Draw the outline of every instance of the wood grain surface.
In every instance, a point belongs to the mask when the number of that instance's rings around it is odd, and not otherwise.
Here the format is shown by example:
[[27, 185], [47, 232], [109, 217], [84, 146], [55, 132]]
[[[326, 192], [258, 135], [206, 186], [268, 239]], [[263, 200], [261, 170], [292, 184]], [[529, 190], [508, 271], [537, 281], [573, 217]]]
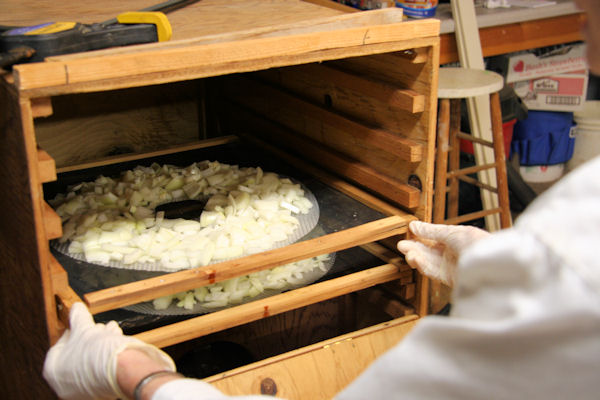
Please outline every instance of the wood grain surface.
[[[61, 58], [16, 66], [12, 75], [4, 75], [0, 95], [2, 137], [0, 154], [5, 163], [0, 182], [16, 188], [0, 201], [2, 220], [3, 289], [0, 304], [5, 316], [0, 328], [3, 341], [16, 344], [0, 354], [0, 366], [3, 370], [2, 398], [54, 398], [40, 375], [45, 352], [65, 327], [57, 317], [56, 294], [61, 298], [59, 314], [64, 321], [69, 306], [79, 298], [66, 286], [67, 276], [49, 253], [48, 239], [59, 234], [55, 216], [44, 211], [42, 182], [55, 178], [44, 168], [87, 165], [121, 152], [139, 154], [195, 141], [203, 132], [203, 88], [195, 85], [213, 77], [327, 60], [352, 59], [349, 71], [359, 75], [363, 70], [402, 91], [404, 108], [416, 115], [404, 129], [415, 134], [403, 136], [418, 143], [424, 150], [414, 163], [426, 196], [420, 196], [416, 215], [393, 216], [382, 220], [390, 223], [380, 230], [363, 225], [359, 236], [347, 239], [348, 231], [336, 232], [321, 242], [303, 242], [250, 259], [241, 268], [233, 263], [226, 268], [165, 278], [168, 283], [139, 281], [133, 287], [117, 288], [114, 293], [97, 293], [87, 298], [94, 313], [153, 298], [164, 292], [177, 291], [217, 278], [281, 264], [305, 257], [403, 234], [410, 219], [429, 219], [434, 123], [439, 41], [439, 22], [432, 20], [400, 22], [397, 11], [386, 21], [386, 13], [354, 13], [360, 17], [350, 22], [345, 9], [318, 6], [319, 1], [279, 0], [204, 0], [168, 15], [174, 30], [173, 42]], [[0, 18], [1, 25], [24, 25], [52, 21], [99, 22], [113, 17], [121, 11], [135, 10], [157, 3], [153, 0], [89, 2], [34, 0], [5, 0]], [[382, 274], [368, 281], [345, 282], [335, 289], [343, 293], [397, 278], [397, 266], [388, 264]], [[338, 372], [327, 366], [323, 372], [325, 378], [342, 384], [361, 369], [360, 362]], [[366, 364], [376, 355], [370, 349], [383, 350], [393, 344], [385, 338], [359, 352], [349, 349]], [[416, 276], [416, 291], [406, 290], [422, 314], [427, 283]], [[297, 301], [283, 301], [279, 312], [312, 302], [310, 289]], [[403, 51], [421, 47], [415, 58], [383, 54]], [[405, 310], [391, 301], [390, 310], [399, 314]], [[220, 36], [217, 42], [205, 43], [202, 38]], [[311, 31], [311, 24], [319, 18], [319, 30]], [[371, 16], [384, 17], [377, 22], [362, 19]], [[393, 118], [379, 124], [388, 130]], [[413, 91], [423, 98], [423, 104], [414, 100]], [[198, 332], [190, 332], [183, 340], [195, 338]], [[409, 328], [411, 319], [399, 322]], [[322, 361], [332, 361], [330, 352]], [[293, 362], [300, 368], [309, 364]], [[14, 301], [26, 296], [27, 302]], [[38, 144], [46, 153], [38, 153]], [[357, 88], [345, 87], [347, 93]]]
[[[167, 14], [173, 29], [172, 40], [191, 39], [199, 36], [272, 26], [276, 20], [276, 24], [294, 23], [305, 20], [343, 14], [341, 10], [323, 7], [299, 0], [202, 0], [196, 3]], [[100, 2], [70, 0], [61, 2], [50, 0], [2, 0], [3, 11], [0, 15], [0, 25], [19, 26], [34, 25], [51, 21], [74, 21], [84, 23], [93, 23], [105, 21], [125, 11], [136, 11], [160, 3], [162, 0], [108, 0]]]
[[208, 378], [207, 380], [228, 395], [261, 394], [261, 382], [266, 378], [271, 378], [277, 386], [277, 396], [291, 400], [323, 400], [330, 399], [354, 379], [377, 357], [397, 343], [414, 327], [416, 316], [408, 316], [335, 338], [250, 365]]
[[347, 21], [348, 15], [332, 18], [333, 25], [324, 30], [310, 29], [307, 25], [298, 33], [290, 31], [288, 36], [274, 35], [245, 40], [233, 40], [210, 43], [189, 43], [182, 47], [178, 41], [144, 45], [125, 53], [113, 53], [87, 52], [84, 56], [73, 58], [66, 57], [57, 59], [52, 62], [22, 64], [14, 67], [15, 81], [23, 93], [36, 97], [76, 90], [108, 89], [155, 84], [240, 72], [244, 72], [296, 64], [402, 50], [408, 48], [401, 42], [420, 37], [433, 37], [439, 34], [439, 21], [434, 20], [396, 21], [401, 18], [393, 8], [391, 12], [376, 14], [389, 19], [372, 25], [365, 25], [362, 19]]
[[142, 153], [197, 141], [200, 139], [198, 94], [201, 90], [199, 83], [189, 82], [180, 84], [146, 87], [137, 89], [74, 95], [53, 98], [53, 116], [35, 119], [37, 143], [54, 159], [58, 169], [125, 153]]
[[[584, 40], [579, 28], [584, 17], [584, 13], [580, 13], [550, 18], [484, 28], [479, 30], [483, 56], [487, 57], [560, 44]], [[441, 35], [440, 64], [444, 64], [458, 61], [458, 52], [454, 33]]]
[[41, 399], [52, 398], [52, 392], [45, 383], [41, 375], [44, 358], [50, 342], [48, 331], [53, 329], [52, 322], [47, 320], [47, 312], [52, 310], [54, 304], [46, 304], [46, 299], [53, 299], [51, 285], [47, 276], [44, 263], [48, 255], [48, 242], [44, 241], [47, 254], [43, 255], [44, 243], [40, 241], [45, 229], [35, 221], [41, 221], [41, 200], [38, 185], [40, 185], [37, 168], [37, 152], [30, 129], [22, 121], [27, 121], [28, 103], [20, 104], [13, 91], [0, 81], [0, 126], [2, 130], [0, 137], [0, 158], [4, 162], [0, 172], [0, 183], [6, 188], [10, 188], [10, 194], [5, 193], [0, 198], [0, 256], [2, 260], [0, 271], [0, 309], [3, 316], [0, 320], [0, 339], [3, 344], [0, 354], [0, 368], [3, 372], [0, 376], [0, 399], [23, 399], [30, 398]]
[[254, 301], [231, 308], [211, 313], [166, 326], [146, 331], [136, 335], [140, 340], [161, 347], [169, 346], [236, 326], [302, 307], [325, 300], [364, 289], [372, 286], [401, 278], [403, 274], [396, 266], [389, 264], [380, 266], [341, 277], [303, 287], [287, 292]]

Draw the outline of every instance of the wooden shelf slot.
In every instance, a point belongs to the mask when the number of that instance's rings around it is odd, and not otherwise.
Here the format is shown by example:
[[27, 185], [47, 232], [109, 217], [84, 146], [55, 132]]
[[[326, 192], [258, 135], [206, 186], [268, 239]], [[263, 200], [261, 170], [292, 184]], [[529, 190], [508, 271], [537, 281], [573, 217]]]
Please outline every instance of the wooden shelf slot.
[[205, 315], [138, 334], [137, 338], [160, 347], [168, 346], [236, 326], [302, 307], [349, 293], [357, 291], [382, 283], [398, 279], [402, 274], [395, 265], [385, 264], [374, 268], [304, 287], [295, 290], [248, 303], [239, 306]]
[[393, 206], [377, 197], [351, 184], [340, 178], [326, 172], [321, 168], [298, 157], [294, 156], [267, 142], [256, 137], [256, 135], [243, 135], [244, 140], [248, 141], [258, 146], [283, 159], [288, 163], [308, 173], [327, 185], [372, 208], [386, 215], [412, 215], [403, 210]]
[[407, 111], [411, 113], [419, 113], [424, 111], [425, 107], [425, 96], [413, 90], [400, 88], [389, 83], [363, 77], [357, 74], [348, 72], [338, 68], [331, 67], [321, 64], [308, 64], [300, 67], [295, 67], [282, 70], [280, 74], [286, 75], [291, 74], [298, 74], [309, 80], [319, 80], [342, 89], [349, 90], [356, 92], [362, 96], [371, 97], [385, 104], [394, 109]]
[[369, 304], [376, 309], [381, 310], [392, 318], [397, 318], [414, 314], [416, 310], [408, 305], [404, 304], [395, 296], [380, 288], [374, 288], [366, 292], [359, 293], [360, 302], [363, 303]]
[[75, 293], [69, 285], [67, 273], [60, 263], [50, 254], [50, 275], [52, 284], [53, 292], [55, 296], [58, 315], [58, 320], [63, 324], [59, 328], [62, 330], [69, 326], [69, 315], [72, 305], [76, 302], [82, 302], [81, 298]]
[[[284, 129], [277, 129], [274, 135], [262, 139], [275, 142], [294, 150], [295, 154], [301, 154], [306, 158], [332, 172], [350, 179], [360, 185], [370, 189], [399, 205], [406, 208], [413, 209], [419, 206], [421, 193], [419, 189], [389, 177], [364, 164], [360, 163], [349, 157], [335, 151], [320, 143]], [[238, 135], [246, 137], [243, 133], [238, 132]]]
[[414, 283], [408, 283], [410, 284], [403, 285], [400, 291], [400, 296], [407, 300], [410, 300], [414, 298], [416, 294], [416, 284]]
[[[403, 160], [414, 163], [420, 162], [423, 158], [423, 148], [422, 144], [381, 128], [370, 127], [362, 123], [336, 113], [265, 84], [248, 79], [241, 78], [233, 80], [226, 86], [229, 94], [236, 102], [252, 109], [256, 112], [262, 112], [256, 108], [259, 104], [256, 98], [247, 94], [252, 93], [261, 93], [262, 106], [272, 110], [273, 108], [284, 107], [292, 113], [301, 119], [309, 119], [319, 121], [319, 124], [328, 125], [351, 136], [358, 142], [367, 142], [381, 150], [394, 155]], [[272, 118], [279, 113], [266, 113]]]
[[55, 161], [47, 152], [43, 150], [38, 148], [37, 153], [39, 174], [41, 183], [45, 183], [54, 181], [57, 179], [57, 175]]
[[413, 49], [409, 49], [402, 51], [389, 54], [395, 57], [401, 58], [408, 61], [413, 64], [424, 64], [430, 59], [430, 55], [428, 49], [424, 48], [417, 48]]
[[48, 240], [60, 238], [63, 234], [62, 229], [62, 222], [60, 217], [49, 204], [43, 201], [43, 210], [42, 210], [44, 226]]
[[91, 162], [74, 165], [66, 166], [58, 168], [59, 173], [69, 172], [84, 169], [93, 168], [132, 161], [155, 157], [194, 150], [231, 143], [236, 142], [238, 138], [231, 136], [223, 136], [221, 137], [213, 138], [186, 144], [176, 146], [154, 151], [137, 154], [131, 154], [114, 156]]
[[381, 260], [387, 263], [393, 264], [404, 270], [411, 270], [411, 268], [406, 262], [403, 255], [401, 253], [393, 251], [390, 249], [378, 243], [368, 243], [360, 247], [364, 249]]
[[33, 118], [46, 117], [53, 115], [53, 109], [51, 99], [50, 97], [39, 97], [37, 98], [32, 98], [30, 101], [32, 113]]
[[50, 274], [53, 288], [55, 293], [59, 292], [69, 286], [67, 273], [60, 263], [55, 259], [55, 257], [50, 254]]
[[408, 223], [416, 218], [412, 216], [391, 216], [355, 227], [312, 239], [295, 243], [291, 245], [241, 258], [207, 266], [181, 271], [101, 290], [86, 294], [84, 298], [90, 310], [94, 314], [154, 299], [159, 297], [193, 289], [239, 276], [320, 255], [334, 252], [396, 235], [406, 233]]

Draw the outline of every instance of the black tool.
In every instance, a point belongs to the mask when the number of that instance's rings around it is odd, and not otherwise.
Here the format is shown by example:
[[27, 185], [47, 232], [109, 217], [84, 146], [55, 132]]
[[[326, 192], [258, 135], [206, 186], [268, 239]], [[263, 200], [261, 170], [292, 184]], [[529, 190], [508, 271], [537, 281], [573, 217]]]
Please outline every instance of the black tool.
[[34, 26], [22, 27], [0, 27], [0, 67], [7, 67], [17, 63], [42, 61], [49, 56], [74, 53], [113, 47], [169, 40], [171, 35], [171, 27], [167, 18], [161, 11], [169, 12], [200, 0], [171, 0], [134, 12], [123, 13], [112, 19], [103, 22], [91, 24], [83, 24], [75, 22], [51, 22]]

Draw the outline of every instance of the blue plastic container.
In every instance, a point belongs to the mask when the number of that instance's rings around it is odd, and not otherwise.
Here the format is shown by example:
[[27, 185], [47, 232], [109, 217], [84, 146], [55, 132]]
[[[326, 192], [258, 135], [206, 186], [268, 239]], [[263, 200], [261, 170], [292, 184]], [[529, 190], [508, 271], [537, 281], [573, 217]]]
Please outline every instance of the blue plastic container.
[[402, 8], [404, 15], [414, 18], [429, 18], [434, 16], [438, 5], [438, 0], [399, 0], [395, 2], [397, 8]]
[[530, 110], [526, 119], [517, 122], [514, 128], [511, 146], [511, 153], [519, 153], [520, 165], [553, 165], [567, 162], [573, 155], [575, 139], [574, 134], [575, 125], [572, 113], [566, 112], [534, 111]]

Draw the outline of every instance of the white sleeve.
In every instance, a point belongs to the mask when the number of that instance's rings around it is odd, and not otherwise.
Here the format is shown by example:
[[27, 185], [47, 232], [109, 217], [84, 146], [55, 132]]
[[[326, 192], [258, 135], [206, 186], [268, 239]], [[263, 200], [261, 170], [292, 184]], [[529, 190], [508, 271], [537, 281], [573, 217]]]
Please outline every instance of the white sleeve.
[[497, 233], [471, 246], [461, 257], [450, 317], [434, 316], [425, 317], [400, 343], [377, 360], [355, 381], [337, 396], [337, 400], [364, 399], [541, 399], [558, 398], [581, 399], [597, 398], [600, 386], [600, 258], [597, 254], [600, 247], [600, 157], [583, 171], [568, 177], [555, 189], [535, 202], [512, 229]]
[[[597, 254], [600, 248], [600, 157], [581, 172], [569, 177], [535, 202], [517, 222], [515, 228], [500, 232], [476, 243], [461, 256], [450, 317], [432, 316], [424, 317], [400, 343], [377, 360], [356, 380], [337, 396], [336, 400], [423, 399], [556, 399], [597, 399], [600, 387], [600, 258]], [[231, 398], [242, 400], [265, 400], [263, 396], [227, 397], [208, 384], [201, 381], [187, 379], [168, 382], [156, 392], [152, 400], [217, 400]]]
[[201, 380], [195, 379], [179, 379], [170, 381], [158, 388], [152, 397], [152, 400], [220, 400], [224, 399], [237, 400], [268, 400], [273, 398], [269, 396], [252, 395], [246, 396], [228, 396], [222, 393], [213, 386]]

